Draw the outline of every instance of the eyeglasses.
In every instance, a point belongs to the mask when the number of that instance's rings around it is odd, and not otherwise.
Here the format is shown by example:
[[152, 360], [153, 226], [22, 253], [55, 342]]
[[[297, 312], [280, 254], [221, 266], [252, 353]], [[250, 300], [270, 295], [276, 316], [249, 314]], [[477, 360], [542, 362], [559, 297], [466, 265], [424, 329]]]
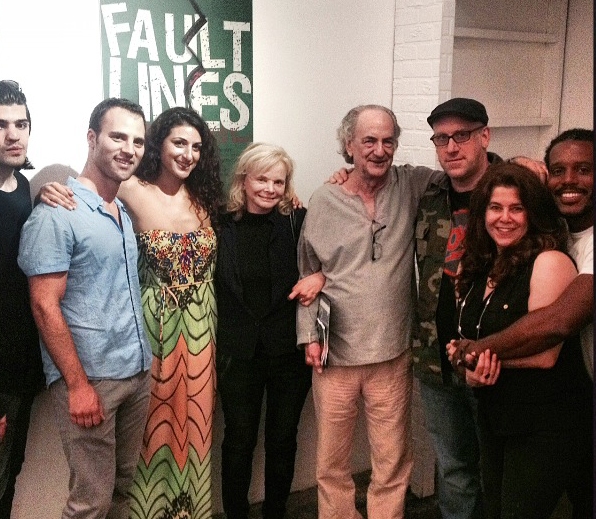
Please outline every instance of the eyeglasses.
[[21, 92], [20, 86], [19, 85], [16, 81], [10, 80], [0, 80], [0, 86], [5, 86], [18, 91]]
[[372, 224], [372, 261], [375, 261], [381, 258], [382, 252], [382, 246], [377, 240], [378, 233], [387, 227], [385, 225], [381, 224], [373, 219]]
[[473, 132], [483, 129], [486, 126], [484, 125], [478, 127], [471, 130], [460, 130], [450, 135], [444, 134], [433, 135], [430, 139], [436, 147], [440, 147], [447, 146], [451, 138], [454, 142], [460, 144], [469, 141]]

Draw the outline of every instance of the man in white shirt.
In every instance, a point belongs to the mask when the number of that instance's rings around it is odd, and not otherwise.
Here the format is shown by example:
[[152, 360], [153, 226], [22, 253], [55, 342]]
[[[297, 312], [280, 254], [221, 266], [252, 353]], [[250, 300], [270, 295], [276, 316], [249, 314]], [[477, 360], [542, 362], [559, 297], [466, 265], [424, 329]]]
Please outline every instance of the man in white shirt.
[[[580, 281], [585, 277], [585, 284], [593, 294], [593, 130], [572, 129], [564, 132], [552, 141], [547, 149], [545, 159], [549, 172], [548, 185], [554, 197], [560, 212], [565, 218], [571, 232], [571, 240], [569, 252], [575, 261], [578, 269], [578, 277]], [[587, 369], [592, 379], [594, 378], [593, 353], [593, 322], [581, 329], [581, 342]], [[582, 313], [589, 310], [591, 317], [593, 310], [593, 304], [578, 310]]]

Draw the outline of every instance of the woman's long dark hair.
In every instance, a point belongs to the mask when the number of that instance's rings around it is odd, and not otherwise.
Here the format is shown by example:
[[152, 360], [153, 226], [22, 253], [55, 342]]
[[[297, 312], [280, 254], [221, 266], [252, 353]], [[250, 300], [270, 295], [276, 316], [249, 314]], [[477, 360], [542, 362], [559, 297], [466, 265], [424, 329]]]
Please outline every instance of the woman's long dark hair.
[[182, 107], [177, 107], [166, 110], [158, 116], [147, 131], [145, 145], [145, 153], [135, 174], [139, 179], [153, 184], [160, 174], [161, 162], [161, 151], [163, 143], [174, 127], [189, 125], [197, 129], [201, 137], [202, 144], [199, 162], [184, 182], [198, 215], [202, 208], [207, 212], [215, 228], [217, 223], [218, 211], [223, 199], [223, 186], [220, 176], [220, 159], [216, 141], [204, 120], [194, 110]]
[[[547, 250], [555, 250], [566, 251], [568, 234], [564, 220], [560, 217], [553, 198], [547, 187], [530, 171], [518, 165], [507, 163], [499, 163], [489, 167], [471, 195], [469, 224], [464, 241], [465, 251], [462, 260], [457, 285], [459, 295], [466, 294], [477, 277], [489, 277], [495, 286], [519, 273], [525, 267], [540, 253]], [[504, 249], [499, 254], [495, 243], [486, 230], [485, 225], [485, 214], [493, 192], [496, 187], [510, 187], [516, 189], [522, 204], [527, 212], [528, 230], [518, 243]]]

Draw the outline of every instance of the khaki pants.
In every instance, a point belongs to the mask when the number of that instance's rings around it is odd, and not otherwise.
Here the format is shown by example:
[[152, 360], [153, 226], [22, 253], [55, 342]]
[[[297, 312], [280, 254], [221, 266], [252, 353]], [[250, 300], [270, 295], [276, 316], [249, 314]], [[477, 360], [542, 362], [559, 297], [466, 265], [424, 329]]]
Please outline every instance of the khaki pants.
[[100, 396], [104, 409], [105, 420], [97, 426], [85, 428], [72, 423], [69, 412], [67, 388], [63, 379], [53, 382], [49, 388], [53, 403], [55, 415], [70, 471], [68, 500], [62, 514], [62, 519], [128, 519], [128, 492], [135, 474], [147, 418], [150, 394], [150, 372], [146, 371], [129, 378], [120, 380], [107, 379], [90, 381]]
[[404, 517], [405, 498], [413, 463], [411, 448], [411, 413], [412, 367], [411, 352], [407, 351], [395, 359], [377, 364], [349, 367], [329, 367], [321, 374], [313, 373], [313, 393], [317, 423], [318, 444], [317, 449], [318, 515], [320, 519], [357, 519], [361, 517], [355, 507], [355, 487], [351, 474], [351, 454], [354, 429], [358, 412], [358, 400], [362, 397], [371, 452], [372, 475], [367, 495], [367, 513], [369, 519], [400, 519]]

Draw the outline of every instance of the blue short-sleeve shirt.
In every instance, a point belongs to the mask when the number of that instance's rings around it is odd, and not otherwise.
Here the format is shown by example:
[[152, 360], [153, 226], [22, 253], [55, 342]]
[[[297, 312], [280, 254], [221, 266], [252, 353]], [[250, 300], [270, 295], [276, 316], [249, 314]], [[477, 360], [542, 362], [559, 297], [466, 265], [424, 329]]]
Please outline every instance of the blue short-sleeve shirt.
[[[121, 227], [113, 216], [104, 209], [102, 198], [73, 178], [69, 178], [67, 184], [72, 189], [77, 200], [77, 208], [73, 211], [40, 204], [36, 207], [22, 229], [18, 261], [20, 267], [28, 277], [57, 272], [68, 272], [66, 291], [61, 304], [62, 312], [72, 334], [79, 358], [89, 379], [123, 379], [149, 369], [151, 364], [151, 349], [144, 330], [137, 266], [137, 248], [132, 223], [120, 201], [116, 199], [121, 219]], [[46, 381], [48, 385], [62, 376], [50, 357], [44, 343], [40, 341]]]

